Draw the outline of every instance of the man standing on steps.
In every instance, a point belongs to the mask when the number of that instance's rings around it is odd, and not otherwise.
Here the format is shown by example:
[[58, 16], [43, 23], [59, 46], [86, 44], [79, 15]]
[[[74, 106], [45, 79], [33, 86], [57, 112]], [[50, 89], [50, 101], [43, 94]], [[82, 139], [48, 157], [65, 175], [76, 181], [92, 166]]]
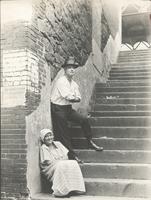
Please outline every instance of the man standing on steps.
[[104, 147], [100, 147], [95, 144], [92, 139], [92, 135], [91, 128], [89, 123], [88, 118], [81, 115], [73, 109], [72, 108], [72, 103], [75, 103], [80, 102], [81, 98], [77, 83], [73, 81], [73, 77], [75, 73], [75, 69], [80, 65], [76, 62], [74, 57], [70, 56], [65, 62], [62, 66], [64, 69], [64, 75], [57, 80], [53, 87], [51, 94], [51, 107], [52, 119], [53, 129], [55, 140], [57, 140], [61, 142], [65, 147], [69, 149], [69, 158], [77, 160], [80, 164], [82, 162], [76, 155], [73, 149], [72, 148], [71, 141], [71, 137], [68, 126], [68, 121], [75, 122], [79, 124], [80, 124], [84, 134], [87, 139], [88, 145], [88, 147], [97, 151], [102, 151]]

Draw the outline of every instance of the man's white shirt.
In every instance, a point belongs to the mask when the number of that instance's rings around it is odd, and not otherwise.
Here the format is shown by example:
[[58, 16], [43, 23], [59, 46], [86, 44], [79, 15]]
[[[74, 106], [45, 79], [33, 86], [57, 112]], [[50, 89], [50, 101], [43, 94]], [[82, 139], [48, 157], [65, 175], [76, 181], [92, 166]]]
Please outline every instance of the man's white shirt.
[[56, 81], [56, 82], [53, 87], [52, 91], [51, 92], [51, 102], [55, 104], [62, 105], [68, 105], [72, 104], [67, 99], [73, 98], [71, 97], [75, 97], [81, 99], [81, 96], [79, 91], [79, 87], [75, 81], [71, 80], [71, 82], [69, 81], [65, 75], [61, 77]]

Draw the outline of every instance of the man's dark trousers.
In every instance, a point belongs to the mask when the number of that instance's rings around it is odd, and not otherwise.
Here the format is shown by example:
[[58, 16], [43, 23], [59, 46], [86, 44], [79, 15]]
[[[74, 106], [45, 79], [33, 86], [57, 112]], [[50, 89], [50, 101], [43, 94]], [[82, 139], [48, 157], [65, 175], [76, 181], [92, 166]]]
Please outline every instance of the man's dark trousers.
[[69, 151], [69, 157], [71, 158], [75, 156], [75, 153], [72, 148], [71, 141], [71, 135], [70, 130], [68, 126], [68, 122], [74, 122], [80, 125], [82, 129], [85, 136], [88, 140], [92, 138], [91, 128], [89, 123], [88, 118], [81, 115], [73, 109], [72, 110], [72, 105], [59, 105], [51, 103], [52, 125], [53, 124], [54, 139], [57, 141], [60, 141]]

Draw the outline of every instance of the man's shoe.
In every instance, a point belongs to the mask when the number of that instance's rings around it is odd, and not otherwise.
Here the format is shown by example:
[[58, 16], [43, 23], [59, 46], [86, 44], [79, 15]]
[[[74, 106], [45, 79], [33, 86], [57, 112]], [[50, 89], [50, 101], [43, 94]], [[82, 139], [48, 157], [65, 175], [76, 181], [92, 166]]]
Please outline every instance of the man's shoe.
[[103, 147], [100, 147], [95, 144], [92, 140], [88, 140], [88, 148], [93, 149], [97, 151], [103, 151]]
[[76, 156], [75, 155], [74, 160], [76, 160], [79, 164], [83, 164], [84, 162], [81, 160]]

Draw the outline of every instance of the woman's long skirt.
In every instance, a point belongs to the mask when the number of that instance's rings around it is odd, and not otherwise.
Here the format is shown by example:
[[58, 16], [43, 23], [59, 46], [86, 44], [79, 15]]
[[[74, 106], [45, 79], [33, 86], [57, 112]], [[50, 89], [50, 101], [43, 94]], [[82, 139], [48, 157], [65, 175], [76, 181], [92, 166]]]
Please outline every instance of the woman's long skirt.
[[[49, 168], [49, 170], [47, 167], [47, 173], [45, 174], [50, 181], [52, 181], [52, 186], [53, 194], [56, 196], [64, 196], [68, 194], [70, 193], [68, 192], [74, 191], [82, 193], [86, 192], [85, 191], [85, 186], [81, 170], [77, 162], [78, 161], [72, 160], [60, 160], [62, 161], [58, 161], [55, 166]], [[50, 178], [49, 174], [53, 175]]]

